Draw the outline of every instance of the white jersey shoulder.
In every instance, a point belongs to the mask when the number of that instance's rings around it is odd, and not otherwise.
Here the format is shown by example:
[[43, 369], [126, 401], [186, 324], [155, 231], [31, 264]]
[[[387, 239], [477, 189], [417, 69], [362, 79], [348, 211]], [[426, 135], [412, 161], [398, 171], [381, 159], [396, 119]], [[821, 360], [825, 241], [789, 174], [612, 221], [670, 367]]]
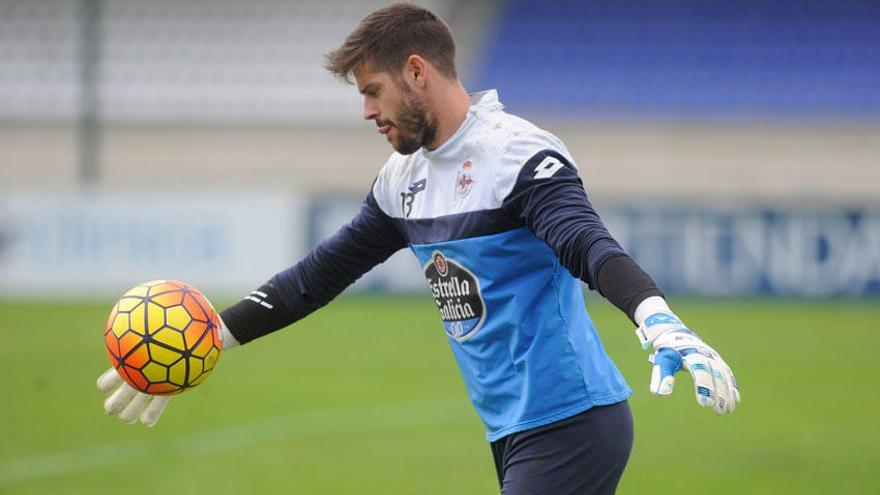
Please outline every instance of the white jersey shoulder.
[[[524, 164], [541, 151], [552, 150], [562, 155], [573, 164], [570, 154], [562, 142], [552, 134], [519, 117], [506, 113], [494, 90], [472, 95], [472, 103], [465, 121], [457, 132], [445, 143], [433, 151], [422, 149], [411, 155], [392, 154], [380, 171], [373, 188], [373, 194], [380, 208], [391, 217], [413, 219], [430, 218], [473, 211], [499, 208], [514, 186]], [[547, 174], [554, 170], [551, 164], [536, 172]]]
[[[552, 133], [538, 127], [525, 119], [503, 112], [493, 116], [497, 121], [492, 125], [500, 130], [499, 139], [498, 168], [496, 173], [495, 192], [499, 206], [512, 190], [525, 164], [537, 154], [548, 150], [557, 152], [568, 160], [573, 166], [577, 166], [566, 146]], [[539, 163], [532, 172], [541, 178], [541, 174], [545, 174], [554, 171], [555, 166]]]

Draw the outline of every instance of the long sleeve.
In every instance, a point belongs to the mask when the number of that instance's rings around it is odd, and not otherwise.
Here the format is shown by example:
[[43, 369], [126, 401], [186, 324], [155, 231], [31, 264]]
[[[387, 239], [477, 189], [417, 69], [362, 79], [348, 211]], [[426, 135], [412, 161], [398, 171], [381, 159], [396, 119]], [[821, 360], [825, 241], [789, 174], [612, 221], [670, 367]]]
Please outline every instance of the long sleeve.
[[650, 295], [662, 295], [651, 279], [625, 252], [610, 234], [590, 202], [575, 168], [561, 153], [545, 149], [531, 157], [521, 169], [511, 191], [504, 199], [502, 207], [548, 244], [557, 255], [561, 263], [574, 275], [599, 292], [632, 318], [637, 304]]
[[408, 244], [392, 220], [381, 210], [371, 192], [355, 218], [313, 249], [296, 265], [275, 275], [271, 281], [278, 289], [284, 303], [300, 318], [325, 305], [365, 273]]
[[549, 150], [538, 152], [522, 167], [512, 190], [503, 201], [502, 207], [510, 214], [518, 218], [531, 230], [554, 250], [563, 265], [575, 276], [586, 282], [591, 288], [596, 289], [598, 270], [603, 262], [611, 256], [626, 254], [608, 231], [588, 199], [576, 170], [562, 154]]
[[362, 275], [406, 245], [406, 241], [393, 222], [378, 206], [371, 191], [355, 218], [313, 249], [294, 266], [278, 273], [268, 282], [237, 303], [221, 312], [221, 317], [236, 340], [242, 344], [273, 332], [303, 318], [332, 300]]

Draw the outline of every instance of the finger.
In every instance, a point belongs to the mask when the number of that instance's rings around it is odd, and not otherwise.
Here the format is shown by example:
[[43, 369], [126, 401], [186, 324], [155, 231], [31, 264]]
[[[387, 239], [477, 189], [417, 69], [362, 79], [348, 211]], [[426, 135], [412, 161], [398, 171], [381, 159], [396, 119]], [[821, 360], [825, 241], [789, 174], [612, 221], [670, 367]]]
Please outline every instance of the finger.
[[708, 359], [695, 351], [684, 358], [685, 366], [690, 372], [694, 383], [696, 399], [699, 404], [704, 407], [713, 406], [715, 402], [716, 393], [714, 385], [714, 381]]
[[731, 413], [736, 406], [740, 401], [740, 395], [737, 383], [732, 371], [729, 367], [725, 368], [729, 383], [731, 387], [732, 395], [733, 399], [731, 407]]
[[137, 393], [136, 395], [125, 407], [118, 415], [119, 419], [128, 423], [134, 423], [148, 406], [153, 396], [141, 393]]
[[737, 403], [741, 402], [740, 390], [739, 392], [738, 384], [735, 377], [730, 368], [728, 368], [729, 375], [732, 383], [735, 401]]
[[122, 383], [104, 402], [104, 408], [107, 413], [111, 415], [117, 415], [135, 396], [137, 392], [126, 384]]
[[114, 390], [123, 380], [115, 368], [111, 367], [98, 378], [97, 383], [98, 388], [100, 389], [102, 393], [107, 394]]
[[663, 375], [660, 365], [655, 365], [652, 370], [652, 374], [650, 386], [650, 390], [653, 395], [666, 396], [672, 393], [674, 385], [674, 375]]
[[652, 376], [650, 386], [650, 390], [653, 394], [663, 396], [670, 395], [673, 390], [675, 373], [681, 369], [682, 361], [678, 353], [672, 349], [668, 348], [661, 348], [655, 352], [651, 360], [654, 364], [652, 371]]
[[728, 414], [733, 412], [741, 399], [736, 379], [729, 365], [715, 352], [716, 358], [711, 360], [713, 368], [720, 371], [723, 376], [723, 382], [726, 388], [726, 392], [725, 397], [728, 401], [725, 405], [723, 414]]
[[713, 361], [713, 366], [717, 369], [721, 371], [724, 377], [724, 382], [727, 388], [727, 396], [730, 400], [726, 408], [727, 413], [733, 412], [740, 400], [740, 395], [735, 377], [731, 369], [724, 360], [719, 358], [717, 361]]
[[718, 415], [726, 414], [729, 410], [729, 406], [733, 401], [732, 393], [730, 390], [727, 377], [722, 368], [722, 364], [718, 362], [713, 363], [711, 359], [709, 361], [710, 370], [713, 380], [713, 389], [715, 392], [714, 412]]
[[154, 426], [158, 421], [171, 397], [169, 396], [153, 396], [149, 404], [140, 416], [140, 419], [143, 424], [149, 427]]
[[737, 394], [734, 385], [734, 381], [731, 370], [725, 366], [723, 370], [725, 378], [725, 382], [727, 386], [728, 390], [728, 396], [730, 400], [728, 406], [727, 404], [726, 413], [731, 413], [735, 410], [737, 403]]

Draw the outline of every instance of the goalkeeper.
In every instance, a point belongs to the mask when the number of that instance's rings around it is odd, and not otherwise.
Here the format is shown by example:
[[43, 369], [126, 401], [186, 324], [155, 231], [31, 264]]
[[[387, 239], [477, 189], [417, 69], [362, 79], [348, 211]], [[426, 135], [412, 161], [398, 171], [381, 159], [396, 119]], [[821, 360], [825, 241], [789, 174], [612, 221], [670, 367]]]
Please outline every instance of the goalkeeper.
[[[402, 248], [409, 247], [423, 269], [471, 401], [485, 425], [501, 490], [506, 494], [551, 493], [555, 494], [614, 493], [632, 446], [632, 419], [627, 400], [632, 392], [605, 351], [583, 303], [581, 280], [608, 299], [635, 323], [641, 346], [652, 349], [650, 389], [655, 395], [670, 395], [676, 373], [683, 368], [691, 373], [697, 402], [719, 414], [733, 412], [740, 396], [728, 364], [673, 314], [653, 280], [626, 254], [608, 232], [586, 196], [574, 159], [557, 137], [505, 111], [494, 90], [468, 95], [456, 75], [454, 41], [448, 26], [429, 11], [409, 4], [394, 4], [367, 15], [337, 50], [327, 55], [328, 71], [350, 82], [352, 75], [363, 98], [363, 118], [373, 122], [395, 151], [379, 172], [358, 215], [294, 266], [279, 273], [250, 296], [221, 312], [225, 347], [243, 344], [296, 322], [331, 301], [358, 278]], [[169, 399], [136, 394], [111, 369], [99, 379], [99, 387], [109, 394], [104, 408], [123, 419], [154, 425]]]

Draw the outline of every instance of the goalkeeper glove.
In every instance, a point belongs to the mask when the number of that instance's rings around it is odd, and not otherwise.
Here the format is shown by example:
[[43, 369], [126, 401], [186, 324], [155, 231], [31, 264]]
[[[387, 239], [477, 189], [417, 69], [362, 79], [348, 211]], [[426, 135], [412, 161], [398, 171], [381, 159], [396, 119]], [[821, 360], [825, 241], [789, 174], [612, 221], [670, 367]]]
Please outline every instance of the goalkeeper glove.
[[[106, 397], [103, 404], [105, 410], [108, 414], [116, 416], [121, 420], [131, 424], [140, 420], [144, 425], [151, 427], [156, 424], [164, 411], [171, 396], [150, 395], [137, 391], [125, 382], [115, 368], [112, 366], [97, 379], [97, 386]], [[239, 344], [220, 318], [220, 327], [219, 331], [224, 350], [239, 346]]]
[[683, 368], [689, 371], [694, 382], [697, 403], [704, 407], [713, 406], [715, 413], [719, 415], [732, 412], [740, 400], [740, 393], [734, 376], [730, 368], [717, 352], [683, 324], [668, 307], [661, 297], [654, 296], [642, 301], [636, 311], [636, 321], [640, 323], [636, 333], [644, 349], [654, 347], [649, 359], [653, 365], [650, 389], [653, 394], [663, 396], [670, 395], [673, 389], [675, 374]]

